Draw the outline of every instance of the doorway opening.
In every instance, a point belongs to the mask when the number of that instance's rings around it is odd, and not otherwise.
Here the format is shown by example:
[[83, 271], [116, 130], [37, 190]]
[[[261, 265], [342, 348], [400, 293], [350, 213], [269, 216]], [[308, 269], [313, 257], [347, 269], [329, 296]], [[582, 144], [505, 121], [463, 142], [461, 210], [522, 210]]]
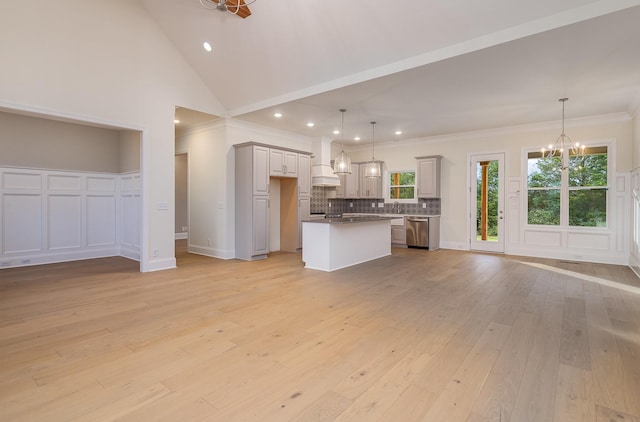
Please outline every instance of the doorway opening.
[[470, 226], [470, 250], [504, 253], [504, 200], [503, 196], [504, 176], [504, 153], [474, 155], [470, 157]]

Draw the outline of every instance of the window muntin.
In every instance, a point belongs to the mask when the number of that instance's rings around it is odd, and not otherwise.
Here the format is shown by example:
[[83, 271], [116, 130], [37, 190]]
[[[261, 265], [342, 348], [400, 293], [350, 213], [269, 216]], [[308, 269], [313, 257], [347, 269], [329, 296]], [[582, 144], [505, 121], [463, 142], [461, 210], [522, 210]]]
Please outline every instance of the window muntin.
[[390, 201], [411, 201], [415, 200], [415, 178], [416, 172], [412, 170], [410, 171], [389, 171], [387, 179], [389, 188], [388, 187], [387, 196]]
[[569, 162], [563, 163], [569, 168], [565, 171], [560, 170], [562, 157], [558, 154], [552, 157], [543, 157], [540, 151], [528, 152], [527, 159], [527, 203], [528, 207], [527, 218], [528, 224], [559, 226], [606, 227], [607, 223], [607, 191], [608, 169], [608, 151], [607, 146], [587, 147], [583, 155], [572, 155], [563, 158]]

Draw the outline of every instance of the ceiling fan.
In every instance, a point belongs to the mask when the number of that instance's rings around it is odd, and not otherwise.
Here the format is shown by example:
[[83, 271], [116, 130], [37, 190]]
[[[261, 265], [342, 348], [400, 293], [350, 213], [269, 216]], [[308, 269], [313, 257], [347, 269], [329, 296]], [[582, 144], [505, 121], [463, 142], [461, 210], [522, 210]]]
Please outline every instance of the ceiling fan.
[[219, 11], [232, 13], [241, 17], [242, 18], [246, 18], [252, 14], [248, 6], [256, 1], [256, 0], [247, 1], [243, 0], [200, 0], [201, 5], [205, 8], [211, 10], [215, 9]]

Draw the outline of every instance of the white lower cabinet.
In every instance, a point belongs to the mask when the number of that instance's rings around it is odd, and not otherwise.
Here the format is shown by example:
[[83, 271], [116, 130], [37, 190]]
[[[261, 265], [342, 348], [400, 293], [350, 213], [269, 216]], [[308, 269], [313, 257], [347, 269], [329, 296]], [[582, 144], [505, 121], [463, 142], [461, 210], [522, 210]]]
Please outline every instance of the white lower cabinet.
[[258, 255], [267, 254], [269, 250], [269, 197], [261, 196], [254, 196], [253, 201], [253, 255]]
[[398, 218], [394, 218], [391, 222], [391, 241], [392, 245], [401, 246], [406, 246], [406, 233], [405, 220], [404, 216], [399, 216]]
[[406, 245], [406, 230], [404, 226], [405, 225], [401, 226], [391, 226], [391, 243], [395, 245]]

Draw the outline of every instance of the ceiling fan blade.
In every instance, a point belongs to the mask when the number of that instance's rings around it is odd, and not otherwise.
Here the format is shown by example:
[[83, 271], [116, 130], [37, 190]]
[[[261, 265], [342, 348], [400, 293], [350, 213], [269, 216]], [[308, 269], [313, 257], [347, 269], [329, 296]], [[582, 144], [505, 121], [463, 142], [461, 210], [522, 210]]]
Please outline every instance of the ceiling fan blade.
[[227, 5], [229, 12], [230, 12], [239, 16], [242, 18], [246, 18], [252, 14], [248, 6], [246, 5], [245, 0], [227, 0]]

